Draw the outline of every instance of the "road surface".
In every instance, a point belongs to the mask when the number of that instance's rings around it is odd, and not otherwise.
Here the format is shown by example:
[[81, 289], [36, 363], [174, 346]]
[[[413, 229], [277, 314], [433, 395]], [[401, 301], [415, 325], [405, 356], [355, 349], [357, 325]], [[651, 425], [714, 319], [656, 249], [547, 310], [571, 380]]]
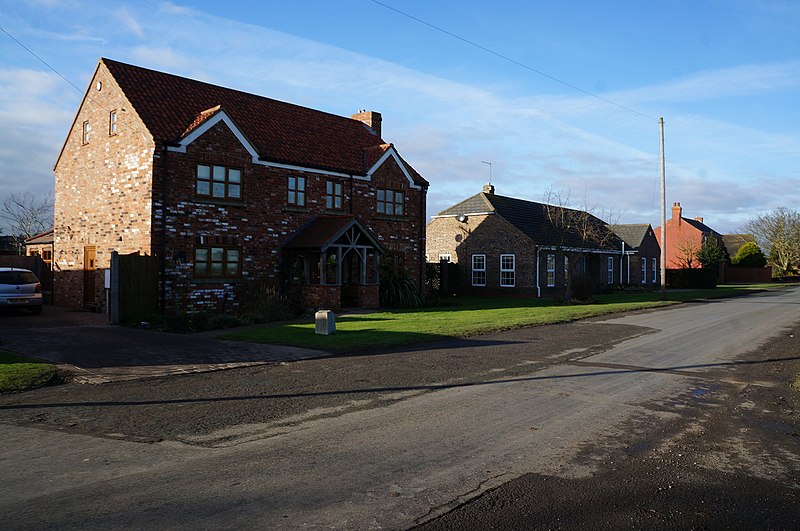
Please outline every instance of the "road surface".
[[631, 419], [648, 418], [655, 426], [677, 414], [666, 407], [675, 397], [690, 395], [714, 385], [705, 378], [710, 371], [728, 365], [800, 322], [800, 291], [796, 288], [726, 300], [690, 305], [584, 323], [586, 327], [618, 326], [636, 327], [640, 334], [608, 348], [572, 348], [547, 355], [549, 362], [542, 366], [536, 338], [515, 342], [521, 364], [530, 363], [532, 371], [504, 378], [507, 368], [498, 366], [494, 380], [447, 383], [433, 390], [386, 390], [382, 407], [342, 408], [342, 414], [299, 414], [288, 421], [240, 424], [147, 444], [135, 442], [125, 433], [106, 433], [101, 437], [33, 427], [0, 419], [2, 495], [0, 499], [0, 516], [6, 528], [252, 528], [275, 527], [406, 528], [429, 521], [486, 491], [528, 473], [569, 479], [590, 476], [599, 466], [577, 456], [591, 443], [620, 436]]

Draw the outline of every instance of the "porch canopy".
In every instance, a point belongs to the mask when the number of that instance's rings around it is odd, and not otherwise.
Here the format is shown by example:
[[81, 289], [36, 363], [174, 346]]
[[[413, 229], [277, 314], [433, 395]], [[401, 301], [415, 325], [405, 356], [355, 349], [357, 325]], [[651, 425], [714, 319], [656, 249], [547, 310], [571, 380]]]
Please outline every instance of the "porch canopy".
[[291, 274], [294, 280], [301, 280], [305, 284], [333, 285], [352, 284], [362, 285], [379, 283], [380, 257], [386, 253], [385, 247], [380, 243], [372, 232], [354, 216], [319, 216], [300, 229], [282, 247], [291, 265]]

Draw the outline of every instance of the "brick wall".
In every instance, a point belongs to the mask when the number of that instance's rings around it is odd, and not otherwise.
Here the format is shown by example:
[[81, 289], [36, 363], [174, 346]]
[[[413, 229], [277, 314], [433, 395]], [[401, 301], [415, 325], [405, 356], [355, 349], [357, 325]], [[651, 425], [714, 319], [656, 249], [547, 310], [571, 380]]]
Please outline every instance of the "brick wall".
[[[69, 133], [55, 170], [54, 257], [55, 268], [54, 288], [56, 305], [81, 306], [83, 302], [84, 278], [84, 247], [96, 246], [97, 279], [94, 291], [95, 306], [101, 308], [105, 303], [101, 270], [109, 267], [111, 252], [116, 251], [125, 254], [138, 251], [150, 254], [151, 204], [151, 184], [153, 143], [138, 117], [102, 64], [93, 79]], [[117, 133], [110, 135], [109, 124], [111, 110], [117, 112]], [[83, 122], [89, 122], [89, 143], [83, 143]]]
[[[421, 282], [422, 246], [419, 242], [425, 208], [423, 192], [412, 188], [396, 162], [391, 158], [376, 172], [371, 181], [270, 167], [253, 163], [250, 155], [224, 122], [220, 122], [187, 147], [186, 153], [170, 152], [156, 160], [154, 184], [155, 198], [153, 225], [157, 235], [154, 241], [157, 255], [163, 247], [166, 265], [168, 306], [192, 304], [198, 301], [212, 301], [219, 297], [221, 286], [208, 280], [192, 281], [191, 265], [199, 236], [240, 247], [242, 254], [242, 273], [240, 279], [228, 279], [231, 285], [251, 279], [267, 278], [280, 281], [283, 256], [279, 248], [315, 216], [356, 214], [390, 252], [404, 252], [406, 266], [414, 279]], [[195, 193], [195, 173], [198, 162], [237, 168], [242, 171], [242, 200], [217, 200], [197, 197]], [[400, 217], [381, 216], [376, 211], [376, 188], [402, 190], [405, 194], [405, 214]], [[288, 176], [305, 177], [305, 205], [301, 207], [287, 204]], [[343, 209], [328, 210], [325, 203], [326, 185], [329, 180], [343, 185]], [[163, 172], [166, 172], [166, 209], [162, 208]]]
[[[427, 230], [427, 254], [430, 261], [437, 261], [440, 254], [451, 254], [451, 261], [458, 264], [458, 288], [461, 293], [492, 294], [511, 294], [529, 296], [535, 296], [536, 258], [534, 245], [529, 239], [499, 216], [493, 215], [472, 215], [463, 224], [452, 217], [436, 218], [429, 223]], [[500, 287], [500, 254], [515, 254], [515, 287]], [[484, 254], [486, 258], [486, 285], [481, 287], [472, 286], [472, 258], [473, 254]]]

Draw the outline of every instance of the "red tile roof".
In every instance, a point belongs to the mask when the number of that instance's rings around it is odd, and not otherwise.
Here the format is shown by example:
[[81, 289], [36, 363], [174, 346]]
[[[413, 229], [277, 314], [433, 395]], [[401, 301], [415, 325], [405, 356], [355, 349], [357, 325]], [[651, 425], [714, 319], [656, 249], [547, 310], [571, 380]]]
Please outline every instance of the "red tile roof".
[[286, 249], [302, 250], [306, 249], [319, 250], [334, 244], [351, 227], [356, 226], [361, 234], [381, 253], [386, 251], [367, 227], [360, 222], [353, 216], [318, 216], [296, 232], [294, 237], [282, 245]]
[[[158, 143], [174, 143], [222, 108], [238, 126], [264, 160], [364, 176], [368, 167], [366, 163], [385, 143], [359, 121], [240, 91], [102, 58], [101, 62], [108, 70]], [[428, 183], [409, 167], [412, 176], [423, 186]]]

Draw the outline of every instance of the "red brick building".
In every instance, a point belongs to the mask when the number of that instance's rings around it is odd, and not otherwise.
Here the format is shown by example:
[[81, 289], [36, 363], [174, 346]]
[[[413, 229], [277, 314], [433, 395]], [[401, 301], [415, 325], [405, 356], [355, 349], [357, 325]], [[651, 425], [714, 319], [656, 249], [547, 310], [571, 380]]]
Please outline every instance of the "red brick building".
[[139, 253], [159, 257], [158, 296], [162, 310], [218, 310], [222, 304], [237, 305], [237, 293], [250, 281], [272, 281], [281, 286], [297, 282], [309, 307], [338, 308], [343, 305], [378, 306], [379, 263], [385, 255], [404, 267], [421, 286], [424, 274], [426, 182], [399, 154], [395, 147], [381, 139], [381, 114], [363, 111], [346, 118], [235, 90], [101, 58], [55, 166], [54, 260], [56, 264], [55, 298], [57, 305], [101, 307], [105, 304], [103, 270], [109, 268], [112, 251], [122, 254]]
[[462, 293], [499, 296], [509, 295], [530, 297], [563, 296], [573, 291], [570, 281], [587, 282], [594, 291], [603, 291], [623, 282], [626, 277], [619, 272], [624, 259], [623, 242], [606, 223], [587, 212], [498, 195], [492, 185], [486, 185], [481, 192], [435, 215], [427, 227], [427, 259], [432, 262], [443, 260], [456, 264], [457, 291]]
[[666, 254], [666, 269], [686, 269], [701, 268], [702, 264], [697, 260], [696, 255], [706, 238], [715, 238], [720, 247], [724, 249], [724, 243], [721, 235], [706, 225], [702, 217], [695, 217], [694, 219], [684, 218], [681, 204], [677, 202], [672, 205], [672, 217], [665, 222], [667, 245], [665, 249], [661, 242], [661, 226], [654, 229], [659, 245]]

